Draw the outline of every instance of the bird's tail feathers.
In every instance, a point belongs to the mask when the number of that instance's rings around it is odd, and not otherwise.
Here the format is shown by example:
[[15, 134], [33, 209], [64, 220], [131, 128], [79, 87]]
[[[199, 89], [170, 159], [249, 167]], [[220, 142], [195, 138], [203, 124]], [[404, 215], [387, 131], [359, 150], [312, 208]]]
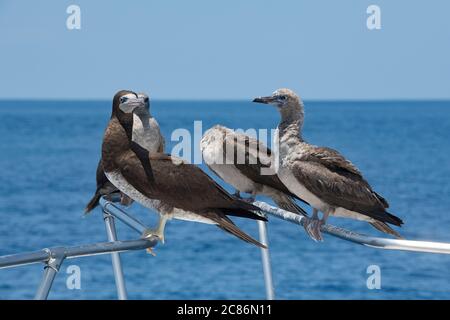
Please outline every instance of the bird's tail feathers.
[[234, 196], [231, 196], [233, 200], [233, 204], [227, 208], [221, 208], [220, 210], [227, 215], [241, 217], [256, 220], [268, 221], [262, 214], [260, 216], [261, 209], [253, 204], [242, 199], [238, 198]]
[[403, 223], [403, 221], [398, 217], [388, 212], [385, 212], [385, 215], [387, 215], [387, 219], [384, 220], [384, 222], [390, 223], [392, 224], [400, 227]]
[[99, 205], [99, 201], [101, 197], [101, 195], [97, 190], [93, 197], [92, 198], [88, 203], [85, 208], [84, 213], [86, 215], [90, 213], [93, 209]]
[[307, 217], [308, 216], [305, 210], [295, 203], [295, 200], [291, 197], [280, 192], [274, 195], [272, 195], [272, 198], [278, 207], [287, 211], [295, 213], [300, 214]]
[[232, 216], [233, 216], [255, 220], [267, 221], [267, 218], [262, 215], [259, 214], [249, 210], [240, 208], [232, 209], [234, 208], [222, 208], [224, 209], [220, 209], [220, 211], [227, 215]]
[[257, 246], [261, 248], [267, 248], [267, 247], [244, 232], [235, 225], [232, 220], [227, 217], [223, 215], [218, 214], [211, 217], [214, 222], [216, 222], [218, 227], [227, 232], [237, 237], [242, 240]]
[[249, 211], [254, 211], [258, 212], [262, 210], [258, 207], [247, 201], [243, 199], [238, 198], [234, 196], [233, 195], [234, 203], [234, 207], [238, 209], [243, 209]]
[[384, 233], [389, 234], [399, 239], [403, 239], [403, 238], [400, 234], [385, 223], [380, 221], [375, 221], [375, 220], [369, 223], [376, 229]]

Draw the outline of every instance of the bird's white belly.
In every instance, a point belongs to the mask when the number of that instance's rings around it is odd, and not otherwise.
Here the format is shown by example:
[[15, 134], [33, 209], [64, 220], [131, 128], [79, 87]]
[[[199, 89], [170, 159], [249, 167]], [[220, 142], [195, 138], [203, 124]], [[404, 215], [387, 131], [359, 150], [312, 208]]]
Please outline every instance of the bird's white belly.
[[222, 179], [233, 187], [241, 192], [251, 193], [256, 187], [253, 181], [249, 179], [244, 175], [231, 163], [227, 163], [227, 158], [223, 155], [224, 149], [223, 151], [222, 137], [219, 138], [215, 138], [212, 143], [206, 140], [202, 140], [201, 145], [203, 158], [207, 165]]
[[153, 209], [157, 209], [161, 201], [157, 200], [151, 199], [147, 197], [140, 192], [124, 178], [122, 174], [118, 171], [108, 172], [105, 171], [105, 174], [109, 181], [118, 189], [129, 197], [135, 201], [148, 208]]
[[368, 216], [340, 207], [339, 207], [334, 210], [333, 216], [346, 218], [358, 220], [362, 221], [366, 221], [370, 222], [374, 220]]
[[217, 224], [212, 220], [192, 212], [181, 210], [183, 209], [174, 208], [174, 210], [169, 214], [170, 218], [187, 221], [202, 223], [209, 224]]
[[161, 208], [161, 202], [158, 200], [148, 198], [132, 186], [123, 176], [120, 172], [104, 172], [109, 181], [117, 188], [128, 196], [135, 201], [148, 208], [154, 210], [158, 211], [158, 213], [166, 215], [170, 219], [174, 218], [174, 219], [197, 222], [201, 223], [210, 224], [216, 224], [215, 222], [207, 218], [189, 211], [185, 211], [181, 209], [175, 208], [170, 212], [162, 212], [157, 208]]
[[234, 165], [230, 164], [210, 164], [210, 168], [220, 176], [224, 181], [233, 186], [233, 187], [241, 192], [252, 193], [256, 188], [255, 183], [240, 172]]
[[329, 212], [330, 206], [308, 190], [293, 174], [288, 168], [281, 167], [278, 173], [279, 178], [288, 189], [291, 192], [310, 204], [312, 207], [317, 209], [323, 212]]

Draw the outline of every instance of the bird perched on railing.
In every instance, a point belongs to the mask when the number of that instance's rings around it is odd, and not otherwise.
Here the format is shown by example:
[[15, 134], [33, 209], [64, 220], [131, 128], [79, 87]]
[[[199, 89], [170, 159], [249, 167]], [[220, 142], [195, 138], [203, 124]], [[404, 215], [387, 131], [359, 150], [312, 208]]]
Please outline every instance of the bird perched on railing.
[[276, 174], [274, 163], [271, 150], [258, 140], [243, 133], [234, 131], [221, 125], [216, 125], [205, 132], [201, 140], [200, 145], [203, 157], [207, 166], [217, 175], [223, 180], [234, 187], [236, 190], [235, 196], [240, 196], [240, 192], [252, 194], [250, 198], [246, 199], [252, 203], [255, 199], [256, 195], [263, 195], [272, 198], [279, 207], [291, 212], [307, 215], [305, 211], [295, 203], [295, 199], [302, 200], [298, 196], [290, 192], [280, 180]]
[[145, 140], [152, 141], [156, 138], [153, 134], [146, 137], [137, 137], [141, 132], [135, 130], [135, 123], [132, 118], [145, 108], [143, 100], [131, 91], [120, 91], [113, 97], [113, 105], [111, 118], [105, 133], [102, 146], [102, 165], [107, 179], [123, 193], [144, 206], [157, 211], [161, 215], [157, 228], [145, 232], [144, 237], [156, 236], [164, 243], [164, 229], [167, 220], [173, 218], [184, 220], [195, 221], [215, 225], [243, 240], [261, 247], [265, 247], [241, 230], [229, 219], [228, 215], [266, 221], [265, 218], [256, 214], [259, 208], [233, 196], [228, 193], [198, 167], [187, 163], [178, 158], [160, 153], [151, 153], [141, 146], [140, 142]]
[[[165, 141], [160, 131], [159, 125], [155, 118], [151, 116], [150, 109], [150, 100], [148, 95], [144, 93], [138, 93], [139, 98], [143, 99], [146, 108], [141, 110], [139, 114], [133, 114], [133, 130], [140, 133], [134, 135], [137, 139], [141, 139], [141, 141], [137, 141], [142, 147], [152, 153], [155, 152], [164, 152], [165, 145]], [[122, 205], [130, 206], [133, 200], [120, 191], [109, 181], [104, 173], [100, 158], [96, 172], [96, 179], [97, 187], [94, 195], [86, 206], [85, 211], [86, 214], [98, 206], [100, 198], [104, 196], [110, 197], [115, 194], [120, 195], [120, 201]], [[148, 139], [149, 135], [154, 139]]]
[[[323, 240], [321, 235], [320, 228], [326, 221], [329, 216], [345, 217], [369, 222], [372, 226], [381, 231], [400, 238], [399, 233], [391, 228], [387, 223], [399, 226], [403, 224], [402, 220], [386, 211], [389, 205], [386, 200], [373, 190], [357, 168], [337, 151], [326, 147], [319, 147], [309, 144], [303, 139], [302, 130], [304, 119], [304, 106], [299, 97], [292, 91], [288, 89], [279, 89], [270, 96], [256, 98], [253, 102], [275, 105], [281, 115], [281, 120], [277, 129], [280, 162], [278, 174], [280, 179], [292, 193], [308, 202], [313, 208], [313, 217], [305, 222], [305, 229], [312, 238], [318, 241]], [[319, 221], [318, 214], [320, 210], [324, 216]]]

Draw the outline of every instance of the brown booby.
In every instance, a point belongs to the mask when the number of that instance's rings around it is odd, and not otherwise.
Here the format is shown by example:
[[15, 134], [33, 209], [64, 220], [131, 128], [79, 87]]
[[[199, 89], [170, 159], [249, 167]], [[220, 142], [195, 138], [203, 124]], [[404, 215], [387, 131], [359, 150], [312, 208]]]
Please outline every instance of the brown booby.
[[146, 207], [156, 210], [160, 215], [158, 227], [145, 233], [144, 237], [156, 236], [164, 242], [164, 228], [167, 220], [173, 218], [210, 224], [214, 224], [241, 239], [261, 247], [265, 247], [241, 230], [229, 219], [228, 215], [266, 221], [264, 217], [257, 215], [258, 208], [229, 194], [200, 169], [196, 166], [184, 162], [180, 159], [161, 153], [150, 153], [138, 143], [145, 138], [135, 136], [139, 133], [132, 128], [136, 124], [133, 120], [135, 114], [139, 114], [144, 107], [143, 102], [136, 94], [130, 91], [120, 91], [114, 97], [113, 102], [112, 115], [104, 136], [102, 147], [102, 164], [106, 177], [116, 187], [135, 201]]
[[[133, 114], [133, 130], [138, 131], [142, 131], [135, 134], [135, 137], [143, 137], [141, 141], [137, 141], [141, 146], [150, 152], [164, 152], [165, 141], [160, 131], [159, 125], [155, 118], [151, 116], [150, 109], [150, 100], [148, 95], [144, 93], [138, 93], [138, 97], [142, 99], [145, 104], [145, 109], [141, 110], [139, 114]], [[104, 196], [110, 197], [116, 194], [120, 196], [120, 201], [121, 205], [130, 206], [133, 200], [121, 192], [109, 181], [104, 173], [100, 158], [96, 172], [96, 181], [97, 187], [94, 195], [85, 208], [85, 214], [89, 213], [93, 209], [98, 206], [100, 198]], [[151, 141], [145, 137], [150, 135], [155, 138]]]
[[[378, 230], [400, 238], [399, 233], [391, 228], [387, 223], [399, 226], [403, 224], [402, 220], [386, 211], [389, 206], [386, 200], [373, 190], [357, 168], [337, 151], [326, 147], [320, 147], [307, 143], [302, 136], [302, 128], [304, 120], [304, 105], [300, 98], [292, 91], [288, 89], [279, 89], [270, 96], [255, 98], [254, 102], [275, 105], [282, 116], [277, 129], [280, 162], [278, 176], [290, 191], [306, 201], [313, 207], [313, 219], [306, 219], [305, 229], [312, 238], [318, 241], [323, 241], [320, 231], [321, 225], [325, 223], [329, 215], [366, 221]], [[319, 211], [324, 214], [320, 221], [317, 215]]]
[[201, 140], [200, 145], [203, 157], [208, 167], [218, 176], [236, 189], [235, 196], [240, 196], [240, 192], [252, 194], [248, 201], [254, 202], [256, 195], [263, 195], [272, 198], [279, 207], [292, 212], [305, 215], [306, 217], [306, 212], [299, 206], [295, 202], [294, 198], [298, 199], [298, 197], [289, 191], [280, 180], [273, 169], [271, 170], [273, 160], [271, 150], [258, 140], [242, 133], [234, 131], [221, 125], [216, 125], [205, 132]]

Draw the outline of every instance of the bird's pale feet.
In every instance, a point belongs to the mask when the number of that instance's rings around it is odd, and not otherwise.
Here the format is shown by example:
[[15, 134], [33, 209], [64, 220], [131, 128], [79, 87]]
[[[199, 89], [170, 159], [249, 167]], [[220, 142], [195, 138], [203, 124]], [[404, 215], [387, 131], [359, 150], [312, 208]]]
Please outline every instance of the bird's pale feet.
[[154, 249], [150, 247], [146, 249], [147, 254], [149, 254], [155, 257], [156, 256], [156, 252], [153, 250]]
[[324, 223], [324, 221], [319, 219], [313, 218], [304, 217], [305, 221], [303, 225], [305, 230], [310, 237], [312, 239], [317, 242], [322, 242], [323, 238], [321, 232], [321, 227]]
[[165, 242], [164, 236], [164, 232], [159, 229], [148, 229], [144, 231], [141, 237], [141, 238], [146, 239], [148, 239], [155, 236], [155, 238], [156, 236], [163, 245]]

